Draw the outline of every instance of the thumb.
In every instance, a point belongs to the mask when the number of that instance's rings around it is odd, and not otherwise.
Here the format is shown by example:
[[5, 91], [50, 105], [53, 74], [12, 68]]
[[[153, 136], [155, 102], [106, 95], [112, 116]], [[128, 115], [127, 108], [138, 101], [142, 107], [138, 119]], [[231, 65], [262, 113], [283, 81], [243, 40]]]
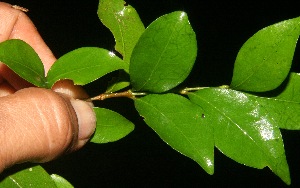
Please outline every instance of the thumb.
[[93, 133], [95, 129], [95, 116], [91, 107], [87, 102], [76, 100], [65, 95], [57, 93], [51, 90], [36, 88], [27, 88], [18, 91], [14, 94], [3, 97], [0, 97], [0, 170], [1, 173], [5, 168], [17, 163], [28, 161], [35, 162], [46, 162], [55, 158], [64, 153], [76, 150], [82, 147]]

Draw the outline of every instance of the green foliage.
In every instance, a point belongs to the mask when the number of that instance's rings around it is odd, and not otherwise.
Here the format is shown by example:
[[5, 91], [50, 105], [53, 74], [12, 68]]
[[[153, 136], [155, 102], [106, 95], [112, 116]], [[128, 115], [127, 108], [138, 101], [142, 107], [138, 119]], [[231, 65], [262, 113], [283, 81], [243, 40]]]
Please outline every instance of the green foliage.
[[[6, 177], [5, 179], [0, 182], [0, 186], [3, 188], [13, 188], [28, 187], [43, 188], [47, 187], [48, 188], [63, 188], [63, 186], [56, 186], [56, 180], [54, 181], [52, 176], [51, 176], [40, 166], [33, 166], [11, 174]], [[65, 179], [63, 184], [67, 185], [68, 182]], [[67, 188], [67, 186], [64, 187]]]
[[124, 137], [134, 130], [134, 124], [133, 124], [128, 120], [119, 114], [113, 111], [107, 109], [101, 108], [94, 108], [94, 110], [98, 118], [97, 121], [96, 131], [94, 135], [90, 141], [94, 143], [99, 143], [97, 144], [104, 143], [113, 142], [118, 140]]
[[140, 38], [133, 51], [130, 66], [130, 76], [133, 89], [137, 91], [147, 91], [157, 93], [168, 91], [184, 81], [190, 72], [194, 63], [197, 53], [197, 47], [195, 34], [190, 25], [186, 13], [178, 11], [162, 16], [150, 24]]
[[269, 98], [266, 100], [263, 98], [257, 98], [261, 104], [267, 110], [272, 113], [273, 119], [278, 123], [278, 127], [283, 129], [294, 130], [299, 130], [300, 128], [300, 118], [299, 114], [300, 110], [300, 75], [295, 73], [290, 73], [290, 75], [286, 83], [283, 88], [279, 88], [279, 93], [275, 97]]
[[[69, 79], [73, 80], [74, 84], [80, 85], [84, 85], [89, 83], [105, 75], [106, 74], [119, 69], [128, 69], [128, 65], [125, 64], [124, 61], [117, 57], [115, 54], [104, 49], [93, 47], [83, 47], [85, 48], [80, 48], [66, 54], [57, 60], [50, 69], [47, 75], [47, 79], [49, 88], [51, 88], [56, 81], [64, 79]], [[79, 75], [85, 75], [83, 76], [77, 76]]]
[[118, 77], [114, 77], [108, 82], [108, 86], [105, 93], [113, 93], [121, 90], [129, 86], [130, 86], [129, 78], [128, 74], [123, 72], [124, 71], [120, 71]]
[[272, 113], [262, 104], [261, 100], [257, 100], [255, 96], [241, 92], [229, 89], [207, 88], [189, 94], [190, 100], [203, 108], [205, 112], [206, 124], [203, 126], [212, 126], [214, 131], [213, 133], [215, 145], [221, 152], [238, 162], [249, 166], [261, 169], [267, 166], [276, 174], [280, 177], [288, 184], [290, 183], [288, 165], [286, 160], [282, 138], [277, 122], [274, 121]]
[[202, 108], [192, 103], [187, 99], [179, 95], [171, 94], [166, 94], [160, 95], [156, 94], [152, 94], [136, 100], [135, 101], [135, 106], [141, 116], [143, 116], [146, 123], [169, 145], [183, 154], [193, 159], [209, 174], [213, 174], [214, 170], [214, 159], [213, 155], [214, 151], [214, 142], [212, 126], [206, 126], [206, 119], [201, 116], [205, 113]]
[[0, 60], [14, 71], [23, 78], [29, 82], [39, 87], [46, 87], [46, 83], [44, 67], [39, 57], [35, 51], [27, 44], [23, 41], [15, 39], [11, 40], [0, 43]]
[[53, 181], [54, 181], [57, 188], [74, 188], [69, 182], [62, 177], [56, 174], [52, 174], [51, 177]]
[[[236, 59], [232, 81], [230, 86], [221, 86], [217, 88], [187, 88], [180, 91], [177, 86], [184, 81], [192, 69], [197, 53], [197, 46], [195, 34], [188, 20], [186, 13], [178, 11], [159, 17], [145, 29], [135, 9], [129, 5], [124, 4], [124, 0], [101, 0], [98, 9], [98, 15], [103, 24], [107, 26], [113, 34], [116, 41], [116, 50], [122, 55], [121, 59], [105, 49], [93, 47], [80, 48], [69, 53], [58, 59], [51, 68], [45, 78], [42, 64], [37, 55], [30, 46], [19, 40], [10, 40], [0, 44], [0, 60], [6, 64], [22, 77], [37, 86], [51, 88], [54, 83], [62, 79], [72, 79], [75, 84], [84, 85], [95, 80], [112, 71], [122, 70], [117, 78], [113, 78], [105, 93], [87, 100], [101, 100], [114, 97], [128, 97], [134, 100], [135, 107], [145, 121], [166, 143], [179, 152], [194, 160], [209, 174], [214, 174], [214, 147], [218, 148], [222, 153], [241, 164], [260, 169], [268, 167], [287, 184], [291, 183], [289, 171], [280, 129], [300, 130], [300, 74], [290, 72], [290, 70], [296, 45], [300, 32], [300, 17], [284, 21], [265, 28], [259, 31], [246, 41], [240, 50]], [[117, 113], [107, 109], [99, 108], [94, 108], [97, 118], [97, 128], [91, 142], [104, 143], [116, 141], [126, 136], [134, 129], [134, 125], [128, 120]], [[33, 177], [27, 170], [25, 175], [20, 178], [27, 182], [26, 177]], [[39, 173], [44, 176], [46, 182], [53, 182], [47, 174]], [[60, 177], [52, 176], [59, 188]], [[179, 94], [167, 93], [171, 89]], [[1, 186], [10, 179], [0, 182]], [[127, 91], [122, 91], [126, 88], [131, 88]], [[66, 183], [66, 187], [71, 186]]]
[[289, 74], [295, 49], [300, 32], [300, 17], [288, 20], [272, 25], [261, 30], [247, 40], [238, 53], [234, 67], [234, 71], [231, 86], [233, 89], [240, 90], [258, 92], [263, 92], [272, 90], [278, 87], [285, 79]]
[[101, 0], [99, 4], [98, 11], [98, 15], [102, 23], [107, 27], [108, 27], [113, 34], [115, 38], [116, 44], [115, 49], [122, 55], [125, 62], [129, 64], [132, 51], [141, 34], [142, 34], [145, 28], [139, 17], [137, 12], [133, 7], [129, 5], [125, 5], [125, 2], [122, 0]]

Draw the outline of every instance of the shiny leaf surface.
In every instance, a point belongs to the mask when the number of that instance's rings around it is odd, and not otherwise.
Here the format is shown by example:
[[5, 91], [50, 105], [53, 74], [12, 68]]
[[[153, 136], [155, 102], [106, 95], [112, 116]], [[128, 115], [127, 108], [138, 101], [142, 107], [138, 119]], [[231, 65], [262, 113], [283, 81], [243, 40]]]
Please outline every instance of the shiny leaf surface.
[[140, 19], [138, 14], [135, 9], [131, 6], [126, 4], [123, 0], [100, 0], [98, 11], [98, 15], [102, 23], [107, 27], [108, 27], [113, 34], [116, 42], [115, 49], [123, 56], [123, 60], [129, 64], [132, 51], [141, 34], [142, 34], [145, 29], [143, 24]]
[[40, 166], [35, 166], [33, 167], [27, 168], [25, 169], [9, 175], [4, 179], [0, 182], [0, 187], [3, 188], [18, 188], [23, 187], [25, 188], [30, 187], [39, 188], [43, 188], [47, 187], [48, 188], [57, 188], [57, 187], [52, 179], [48, 173]]
[[300, 32], [300, 17], [284, 21], [265, 28], [259, 31], [253, 36], [247, 40], [238, 53], [235, 63], [231, 87], [237, 90], [241, 90], [259, 92], [269, 91], [278, 87], [285, 79], [288, 75], [290, 70], [296, 45]]
[[115, 54], [104, 49], [93, 47], [83, 47], [70, 52], [66, 54], [57, 60], [50, 69], [47, 76], [48, 82], [48, 87], [51, 88], [55, 82], [64, 79], [69, 79], [73, 80], [74, 84], [79, 85], [84, 85], [89, 83], [101, 77], [110, 72], [121, 69], [128, 69], [128, 65], [122, 60], [115, 55]]
[[52, 179], [55, 183], [57, 187], [58, 188], [74, 188], [74, 186], [70, 184], [67, 180], [60, 176], [56, 174], [52, 174], [51, 177]]
[[149, 25], [140, 38], [133, 51], [129, 70], [132, 84], [134, 89], [138, 91], [148, 91], [156, 93], [164, 92], [173, 88], [185, 80], [192, 68], [197, 54], [197, 47], [195, 34], [188, 20], [186, 13], [178, 11], [160, 17]]
[[245, 165], [261, 169], [267, 166], [286, 183], [290, 185], [290, 178], [288, 165], [286, 160], [282, 137], [277, 122], [273, 120], [273, 116], [261, 103], [256, 96], [251, 95], [229, 89], [209, 88], [207, 89], [203, 89], [189, 95], [190, 100], [200, 106], [204, 109], [208, 124], [213, 127], [216, 147], [226, 155], [236, 161]]
[[97, 144], [104, 143], [113, 142], [118, 140], [126, 136], [131, 132], [134, 130], [134, 124], [119, 114], [113, 111], [107, 109], [101, 108], [94, 108], [95, 114], [96, 112], [97, 121], [96, 130], [91, 140], [90, 141], [94, 143], [99, 143]]
[[0, 61], [4, 63], [5, 64], [17, 74], [24, 79], [33, 84], [39, 87], [44, 87], [46, 86], [46, 82], [44, 68], [42, 62], [37, 54], [32, 47], [23, 41], [21, 40], [15, 39], [11, 39], [13, 40], [8, 40], [4, 42], [0, 43]]
[[270, 98], [267, 99], [258, 97], [257, 99], [261, 105], [262, 106], [270, 113], [272, 114], [272, 117], [274, 121], [276, 121], [279, 127], [284, 129], [293, 130], [300, 130], [300, 75], [295, 73], [291, 73], [286, 84], [283, 88], [281, 88], [276, 92], [280, 92], [277, 96]]
[[170, 94], [159, 95], [153, 94], [142, 98], [135, 100], [135, 107], [148, 125], [168, 144], [174, 149], [196, 161], [208, 174], [213, 174], [214, 170], [214, 148], [212, 128], [206, 123], [206, 118], [204, 118], [204, 111], [198, 106], [193, 104], [188, 100], [180, 95]]

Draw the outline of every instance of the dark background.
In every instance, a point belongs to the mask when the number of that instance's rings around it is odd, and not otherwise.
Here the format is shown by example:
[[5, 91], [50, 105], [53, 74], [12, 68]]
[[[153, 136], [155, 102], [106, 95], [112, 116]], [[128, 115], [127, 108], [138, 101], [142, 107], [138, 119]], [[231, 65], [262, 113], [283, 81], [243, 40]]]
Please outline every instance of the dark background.
[[[215, 174], [211, 176], [205, 173], [197, 163], [173, 150], [166, 144], [147, 126], [133, 109], [132, 101], [125, 99], [117, 99], [95, 104], [113, 109], [123, 114], [136, 124], [136, 129], [130, 135], [118, 142], [101, 145], [88, 144], [81, 150], [44, 165], [48, 172], [62, 175], [76, 187], [150, 187], [154, 186], [163, 187], [252, 187], [256, 186], [285, 187], [284, 183], [267, 168], [261, 170], [253, 169], [237, 163], [225, 156], [216, 149], [215, 154]], [[189, 17], [192, 26], [197, 34], [198, 46], [198, 58], [193, 70], [186, 83], [199, 86], [217, 86], [225, 84], [230, 84], [235, 57], [239, 49], [246, 40], [256, 32], [264, 27], [283, 20], [300, 16], [300, 11], [298, 3], [290, 1], [273, 1], [277, 3], [246, 1], [221, 1], [163, 0], [128, 0], [127, 2], [136, 8], [142, 20], [146, 26], [159, 16], [178, 10], [186, 11]], [[42, 36], [54, 53], [58, 57], [74, 49], [85, 46], [96, 46], [112, 50], [114, 49], [114, 39], [110, 32], [99, 21], [96, 13], [99, 0], [39, 0], [7, 0], [6, 2], [26, 7], [30, 10], [28, 14], [36, 25]], [[300, 131], [282, 131], [288, 163], [289, 163], [292, 181], [292, 187], [300, 186]], [[92, 95], [98, 94], [104, 89], [106, 78], [84, 87]], [[298, 45], [294, 60], [293, 70], [299, 72], [300, 49]]]

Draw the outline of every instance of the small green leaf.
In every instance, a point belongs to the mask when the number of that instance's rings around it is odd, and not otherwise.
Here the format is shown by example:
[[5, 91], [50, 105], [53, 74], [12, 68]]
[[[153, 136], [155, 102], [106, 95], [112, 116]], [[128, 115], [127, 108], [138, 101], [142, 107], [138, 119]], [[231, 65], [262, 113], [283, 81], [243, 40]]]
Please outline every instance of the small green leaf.
[[60, 176], [56, 174], [52, 174], [51, 177], [52, 179], [55, 183], [57, 187], [58, 188], [74, 188], [74, 186], [70, 184], [67, 180]]
[[150, 24], [140, 38], [133, 51], [129, 68], [131, 80], [134, 90], [141, 91], [148, 91], [156, 93], [164, 92], [173, 88], [185, 80], [192, 68], [197, 54], [197, 46], [195, 33], [190, 25], [186, 13], [178, 11], [162, 16]]
[[286, 183], [290, 185], [290, 177], [288, 165], [286, 160], [282, 137], [277, 124], [273, 119], [273, 114], [266, 110], [259, 100], [255, 96], [241, 92], [236, 91], [229, 89], [209, 88], [207, 89], [203, 89], [189, 95], [190, 100], [202, 107], [207, 115], [207, 121], [211, 127], [213, 126], [215, 142], [216, 147], [226, 155], [236, 161], [245, 165], [261, 169], [267, 166]]
[[149, 94], [151, 95], [135, 100], [135, 106], [141, 116], [143, 116], [145, 121], [162, 139], [174, 149], [196, 161], [208, 174], [213, 174], [214, 170], [214, 149], [213, 134], [211, 126], [207, 125], [204, 111], [199, 106], [195, 105], [185, 98], [181, 96], [173, 94], [163, 94], [165, 95]]
[[284, 21], [283, 21], [265, 28], [259, 31], [253, 36], [243, 45], [238, 54], [235, 62], [231, 87], [237, 90], [241, 90], [259, 92], [269, 91], [278, 87], [285, 79], [288, 75], [291, 65], [296, 45], [300, 32], [300, 17]]
[[131, 132], [134, 130], [134, 124], [119, 114], [113, 111], [107, 109], [101, 108], [96, 108], [95, 106], [94, 110], [96, 114], [97, 119], [97, 123], [96, 130], [94, 134], [94, 135], [90, 141], [94, 143], [99, 143], [97, 144], [104, 143], [113, 142], [118, 140], [126, 136]]
[[93, 47], [83, 47], [70, 52], [66, 54], [57, 60], [50, 69], [47, 76], [48, 82], [48, 87], [51, 88], [55, 82], [64, 79], [69, 79], [73, 80], [74, 84], [79, 85], [84, 85], [89, 83], [105, 75], [106, 74], [119, 69], [128, 69], [128, 65], [113, 53], [108, 51], [104, 49]]
[[275, 97], [271, 98], [257, 97], [262, 107], [271, 114], [274, 121], [276, 121], [279, 127], [284, 129], [295, 130], [300, 130], [300, 75], [295, 73], [291, 73], [288, 80], [286, 85], [279, 94]]
[[18, 188], [22, 187], [26, 188], [28, 187], [41, 188], [46, 188], [44, 187], [51, 188], [57, 188], [57, 187], [54, 182], [50, 176], [42, 167], [38, 165], [38, 166], [31, 167], [17, 172], [9, 175], [4, 179], [0, 182], [0, 187], [3, 188]]
[[144, 26], [140, 19], [138, 14], [135, 9], [131, 6], [126, 4], [123, 0], [100, 0], [98, 11], [98, 15], [101, 21], [104, 25], [110, 29], [114, 36], [116, 43], [115, 49], [122, 55], [125, 62], [129, 64], [132, 51], [138, 40], [140, 36], [145, 30]]
[[119, 73], [118, 77], [114, 77], [108, 82], [108, 86], [105, 92], [106, 93], [113, 93], [117, 91], [119, 91], [129, 86], [130, 84], [129, 79], [129, 75], [123, 71], [119, 71]]
[[16, 39], [12, 39], [4, 42], [0, 43], [0, 61], [4, 63], [5, 64], [17, 74], [24, 79], [38, 87], [46, 87], [46, 82], [44, 68], [43, 64], [39, 57], [32, 47], [23, 41], [21, 40]]
[[113, 93], [117, 91], [121, 90], [129, 86], [130, 84], [130, 82], [126, 81], [120, 81], [116, 82], [111, 85], [110, 84], [105, 93]]

